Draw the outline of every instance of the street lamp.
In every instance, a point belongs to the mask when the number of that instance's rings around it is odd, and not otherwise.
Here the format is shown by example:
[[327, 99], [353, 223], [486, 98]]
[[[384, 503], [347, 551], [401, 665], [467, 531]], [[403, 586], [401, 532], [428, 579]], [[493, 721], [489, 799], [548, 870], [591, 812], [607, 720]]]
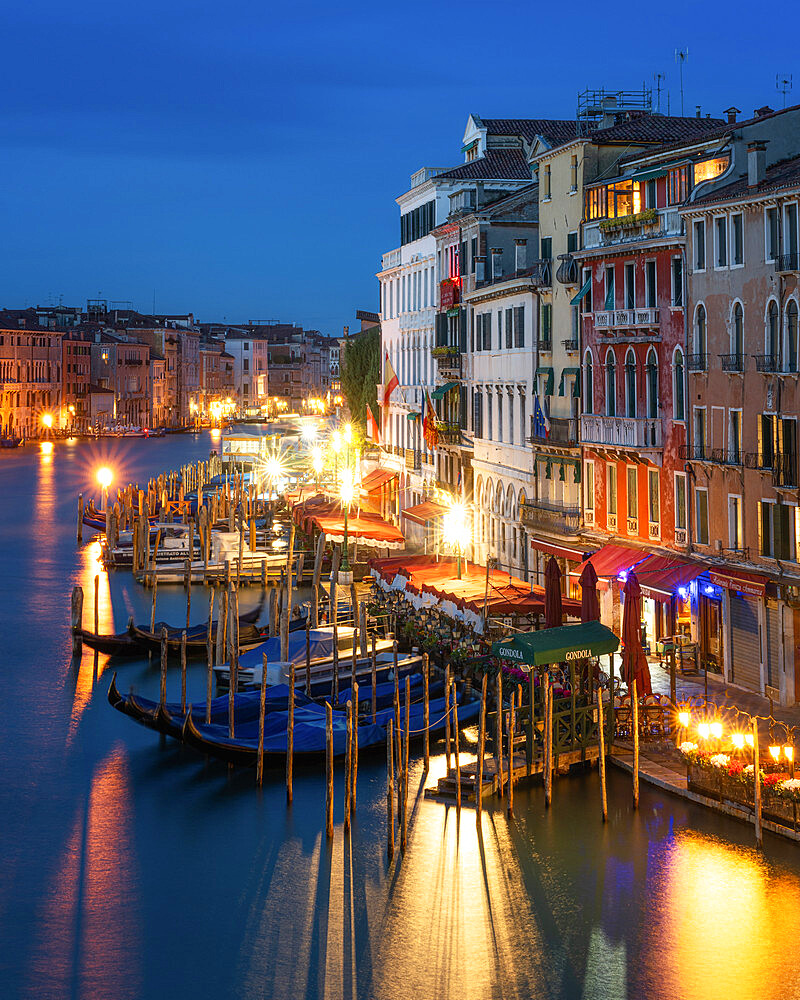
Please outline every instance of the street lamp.
[[313, 449], [312, 456], [312, 464], [316, 477], [316, 485], [318, 492], [320, 485], [320, 476], [323, 466], [323, 459], [321, 447], [317, 446]]
[[340, 489], [340, 496], [344, 509], [344, 531], [343, 554], [341, 567], [344, 572], [349, 572], [348, 551], [348, 515], [349, 507], [353, 500], [354, 496], [354, 484], [351, 470], [347, 467], [343, 472]]
[[52, 431], [53, 421], [53, 417], [51, 413], [48, 412], [43, 414], [41, 419], [43, 426], [47, 429], [48, 433]]
[[97, 480], [102, 489], [102, 497], [103, 509], [107, 510], [107, 492], [110, 485], [113, 480], [113, 472], [106, 466], [99, 468], [97, 475]]
[[468, 512], [465, 504], [459, 501], [453, 501], [445, 514], [443, 520], [443, 539], [445, 544], [456, 550], [457, 558], [457, 579], [462, 579], [462, 554], [469, 542], [469, 535]]

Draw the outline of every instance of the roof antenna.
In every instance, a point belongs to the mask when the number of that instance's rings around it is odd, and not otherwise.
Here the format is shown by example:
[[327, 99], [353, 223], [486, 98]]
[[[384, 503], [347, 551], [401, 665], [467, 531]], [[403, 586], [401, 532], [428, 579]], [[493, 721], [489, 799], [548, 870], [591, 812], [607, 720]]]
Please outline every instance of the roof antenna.
[[661, 99], [662, 81], [666, 80], [665, 74], [659, 72], [659, 73], [654, 74], [654, 79], [656, 83], [657, 101], [656, 113], [660, 113], [660, 103]]
[[783, 100], [783, 108], [786, 109], [786, 103], [787, 93], [792, 90], [792, 74], [784, 74], [778, 73], [776, 76], [776, 89], [782, 94]]
[[681, 111], [681, 116], [684, 117], [684, 94], [683, 71], [683, 66], [689, 55], [689, 49], [687, 48], [679, 50], [675, 49], [675, 61], [679, 64], [680, 72]]

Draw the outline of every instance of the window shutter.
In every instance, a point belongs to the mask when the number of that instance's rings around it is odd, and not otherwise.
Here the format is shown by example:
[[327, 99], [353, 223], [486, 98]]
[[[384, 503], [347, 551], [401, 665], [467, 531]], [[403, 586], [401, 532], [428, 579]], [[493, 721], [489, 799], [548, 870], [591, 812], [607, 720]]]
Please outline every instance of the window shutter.
[[480, 251], [479, 256], [486, 257], [487, 253], [488, 239], [487, 233], [481, 232], [479, 236]]
[[467, 345], [467, 312], [465, 307], [462, 307], [459, 314], [459, 349], [461, 353], [466, 353]]
[[758, 507], [759, 551], [761, 555], [767, 555], [765, 548], [766, 541], [768, 537], [768, 525], [766, 519], [766, 505], [762, 501], [758, 501]]

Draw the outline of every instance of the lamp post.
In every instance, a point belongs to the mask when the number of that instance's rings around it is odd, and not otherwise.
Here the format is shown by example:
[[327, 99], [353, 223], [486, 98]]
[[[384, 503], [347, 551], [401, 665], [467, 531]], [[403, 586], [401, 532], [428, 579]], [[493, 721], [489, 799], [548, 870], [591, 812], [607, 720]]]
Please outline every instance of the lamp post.
[[113, 480], [113, 474], [110, 468], [104, 466], [99, 469], [97, 473], [97, 480], [102, 489], [102, 506], [105, 511], [107, 508], [108, 495], [107, 494], [108, 488]]
[[53, 416], [48, 412], [43, 414], [41, 419], [42, 423], [45, 428], [47, 432], [47, 437], [52, 437]]
[[341, 568], [344, 572], [349, 572], [350, 568], [348, 558], [348, 515], [349, 507], [352, 502], [354, 494], [354, 487], [351, 473], [348, 467], [344, 472], [340, 490], [340, 495], [342, 503], [344, 507], [344, 531], [343, 554]]
[[462, 556], [469, 539], [468, 514], [466, 506], [461, 501], [454, 501], [444, 515], [443, 524], [443, 536], [445, 543], [455, 550], [457, 558], [457, 579], [462, 579]]

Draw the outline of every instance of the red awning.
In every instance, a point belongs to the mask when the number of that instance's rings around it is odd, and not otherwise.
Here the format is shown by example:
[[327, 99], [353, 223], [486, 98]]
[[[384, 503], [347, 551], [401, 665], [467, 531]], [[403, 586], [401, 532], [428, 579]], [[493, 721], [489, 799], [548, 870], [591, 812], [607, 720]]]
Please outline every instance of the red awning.
[[[329, 541], [340, 543], [344, 542], [344, 512], [340, 503], [319, 498], [315, 498], [305, 503], [295, 505], [292, 514], [294, 520], [303, 531], [309, 534], [314, 527], [323, 532]], [[402, 548], [405, 544], [404, 536], [398, 528], [386, 521], [379, 514], [364, 509], [363, 502], [360, 511], [351, 507], [347, 527], [349, 539], [358, 539], [368, 544], [381, 548]]]
[[[586, 560], [591, 562], [599, 578], [617, 578], [621, 572], [627, 571], [636, 566], [648, 557], [648, 553], [644, 552], [640, 549], [614, 543], [610, 543], [604, 546]], [[571, 571], [571, 575], [580, 575], [584, 565], [580, 565], [575, 571]]]
[[735, 591], [754, 596], [764, 596], [766, 589], [767, 578], [741, 570], [727, 568], [723, 570], [710, 569], [709, 574], [711, 583], [726, 589]]
[[705, 571], [705, 566], [668, 556], [651, 555], [635, 566], [635, 572], [644, 596], [666, 603], [677, 593], [679, 588], [688, 586], [695, 578]]
[[580, 550], [574, 549], [554, 543], [531, 538], [531, 548], [549, 554], [572, 561], [582, 562], [587, 554]]
[[432, 520], [443, 515], [448, 508], [434, 501], [425, 501], [421, 503], [404, 509], [401, 512], [403, 517], [415, 523], [423, 526]]
[[370, 493], [378, 490], [385, 486], [392, 480], [397, 478], [398, 474], [393, 471], [380, 468], [376, 468], [367, 474], [361, 481], [361, 488], [362, 492]]

